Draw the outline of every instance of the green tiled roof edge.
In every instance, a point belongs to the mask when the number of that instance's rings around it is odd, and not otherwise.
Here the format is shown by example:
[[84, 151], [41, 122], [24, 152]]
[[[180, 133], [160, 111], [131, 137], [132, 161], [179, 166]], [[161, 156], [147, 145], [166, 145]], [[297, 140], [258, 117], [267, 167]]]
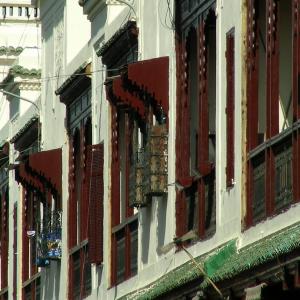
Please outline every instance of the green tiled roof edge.
[[41, 71], [42, 70], [33, 68], [34, 69], [28, 69], [23, 67], [19, 65], [15, 65], [10, 68], [9, 73], [14, 76], [27, 77], [33, 78], [37, 78], [37, 79], [41, 78]]
[[[249, 270], [266, 262], [275, 259], [281, 255], [287, 254], [300, 247], [300, 223], [298, 223], [275, 233], [241, 249], [237, 254], [230, 257], [211, 277], [214, 282], [216, 282], [232, 278], [242, 272]], [[203, 289], [210, 285], [206, 279], [201, 285]]]
[[[206, 255], [199, 256], [195, 258], [197, 262], [204, 265], [207, 272], [210, 273], [210, 277], [214, 282], [218, 282], [224, 280], [232, 278], [240, 273], [260, 265], [274, 259], [280, 255], [286, 254], [300, 247], [300, 223], [297, 223], [262, 239], [241, 249], [232, 255], [237, 240], [231, 240], [224, 246], [217, 249]], [[199, 273], [190, 260], [157, 280], [149, 285], [136, 291], [119, 298], [119, 300], [149, 300], [154, 299], [199, 277]], [[198, 288], [206, 289], [209, 286], [209, 282], [205, 279]], [[227, 253], [226, 246], [229, 252]]]
[[21, 47], [16, 47], [10, 46], [8, 47], [4, 46], [0, 46], [0, 56], [5, 55], [11, 56], [9, 55], [18, 56], [23, 50], [23, 48]]
[[[199, 278], [199, 271], [195, 265], [190, 261], [189, 261], [176, 268], [149, 285], [137, 291], [124, 296], [118, 300], [149, 300], [154, 299], [162, 295], [196, 279]], [[232, 240], [227, 243], [211, 252], [208, 258], [208, 254], [199, 256], [194, 259], [202, 265], [206, 258], [211, 259], [212, 256], [217, 255], [226, 251], [228, 256], [229, 256], [230, 251], [232, 255], [236, 250], [236, 240]]]

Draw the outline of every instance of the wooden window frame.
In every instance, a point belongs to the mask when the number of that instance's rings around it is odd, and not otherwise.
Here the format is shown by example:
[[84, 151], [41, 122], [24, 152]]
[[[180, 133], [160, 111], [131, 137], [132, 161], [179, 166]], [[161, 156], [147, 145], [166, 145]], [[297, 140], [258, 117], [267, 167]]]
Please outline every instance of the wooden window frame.
[[9, 229], [8, 219], [9, 215], [8, 212], [9, 206], [8, 208], [9, 202], [8, 183], [6, 182], [1, 188], [1, 194], [0, 192], [1, 202], [0, 204], [1, 208], [1, 227], [0, 225], [1, 231], [1, 283], [0, 290], [2, 290], [8, 287], [8, 245], [9, 233], [8, 229]]
[[[209, 90], [208, 69], [209, 65], [208, 58], [208, 36], [206, 36], [208, 28], [206, 25], [216, 20], [214, 13], [214, 1], [209, 1], [206, 7], [199, 10], [196, 5], [194, 8], [193, 18], [190, 18], [191, 14], [184, 11], [184, 6], [180, 6], [180, 1], [177, 1], [176, 13], [177, 19], [176, 53], [177, 55], [177, 91], [176, 142], [176, 181], [182, 188], [176, 190], [176, 236], [180, 237], [188, 231], [187, 208], [187, 195], [188, 191], [192, 186], [196, 185], [196, 191], [198, 199], [198, 219], [195, 230], [201, 239], [210, 235], [215, 230], [208, 230], [208, 220], [205, 211], [205, 207], [212, 204], [207, 202], [206, 189], [207, 179], [215, 181], [215, 163], [209, 160], [209, 146], [212, 142], [215, 136], [209, 132]], [[190, 104], [189, 61], [187, 32], [189, 32], [190, 28], [196, 26], [197, 35], [198, 71], [198, 75], [197, 79], [199, 83], [197, 96], [199, 115], [197, 157], [198, 166], [196, 170], [190, 168], [190, 127], [189, 123], [190, 115]]]
[[[130, 140], [132, 137], [132, 133], [130, 127], [130, 117], [127, 112], [119, 110], [116, 106], [112, 105], [111, 107], [112, 119], [112, 166], [111, 180], [112, 190], [112, 205], [113, 209], [111, 210], [112, 224], [112, 244], [111, 273], [111, 286], [121, 283], [136, 274], [131, 274], [131, 263], [130, 246], [131, 244], [130, 225], [137, 220], [137, 215], [134, 215], [134, 211], [132, 207], [129, 206], [129, 179], [130, 157], [129, 159], [130, 151]], [[123, 280], [118, 280], [117, 275], [117, 235], [121, 233], [124, 230], [125, 248], [125, 272]], [[122, 197], [120, 193], [120, 172], [121, 150], [125, 158], [125, 169], [122, 177], [125, 179], [125, 197]], [[119, 139], [120, 133], [120, 113], [124, 114], [125, 128], [124, 126], [125, 134], [124, 149], [120, 149], [120, 143]], [[125, 209], [125, 215], [121, 219], [121, 206], [123, 202]]]
[[[87, 266], [85, 262], [88, 256], [89, 260], [88, 264], [91, 268], [92, 263], [99, 264], [103, 262], [103, 160], [104, 148], [103, 144], [92, 145], [92, 136], [91, 105], [91, 90], [89, 86], [73, 101], [67, 103], [69, 134], [69, 205], [68, 209], [69, 213], [69, 235], [68, 243], [69, 247], [69, 276], [68, 295], [69, 299], [73, 299], [74, 286], [73, 285], [73, 258], [76, 253], [79, 253], [80, 285], [80, 299], [87, 297], [92, 293], [92, 285], [86, 292], [84, 283], [86, 279], [85, 269]], [[80, 113], [76, 112], [76, 102], [82, 102], [83, 109]], [[77, 145], [74, 136], [78, 134]], [[75, 153], [77, 147], [78, 153]], [[80, 160], [75, 162], [76, 158]], [[77, 227], [78, 221], [80, 225]]]
[[[74, 247], [70, 253], [69, 251], [69, 286], [68, 299], [75, 299], [74, 297], [79, 295], [79, 299], [83, 299], [87, 297], [91, 294], [92, 290], [92, 288], [91, 281], [88, 291], [86, 291], [86, 278], [85, 269], [88, 264], [90, 269], [91, 265], [89, 261], [87, 264], [86, 259], [89, 255], [89, 251], [88, 247], [89, 247], [87, 240], [84, 240], [78, 247]], [[74, 256], [78, 256], [78, 271], [80, 272], [79, 279], [78, 295], [74, 295]], [[89, 269], [90, 273], [91, 275], [91, 269], [90, 271]]]

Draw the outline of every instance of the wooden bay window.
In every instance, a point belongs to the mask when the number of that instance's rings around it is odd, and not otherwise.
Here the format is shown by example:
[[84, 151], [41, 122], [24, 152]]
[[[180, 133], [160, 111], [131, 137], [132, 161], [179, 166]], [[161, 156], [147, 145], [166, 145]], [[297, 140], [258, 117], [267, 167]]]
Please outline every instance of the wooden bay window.
[[[176, 42], [177, 64], [177, 86], [176, 147], [176, 184], [181, 188], [177, 188], [176, 213], [176, 235], [180, 236], [192, 229], [196, 231], [201, 238], [213, 234], [215, 230], [215, 177], [216, 109], [216, 19], [214, 11], [214, 1], [207, 1], [207, 6], [200, 8], [194, 3], [193, 7], [189, 8], [178, 1], [176, 9], [177, 21], [177, 37]], [[189, 17], [192, 13], [194, 18]]]
[[299, 35], [299, 1], [286, 0], [266, 0], [262, 1], [248, 0], [247, 65], [247, 149], [248, 153], [247, 170], [247, 212], [245, 226], [249, 227], [265, 218], [288, 208], [291, 203], [300, 200], [298, 184], [299, 174], [299, 128], [298, 124], [299, 112], [298, 92], [299, 88], [299, 65], [298, 56], [300, 44]]

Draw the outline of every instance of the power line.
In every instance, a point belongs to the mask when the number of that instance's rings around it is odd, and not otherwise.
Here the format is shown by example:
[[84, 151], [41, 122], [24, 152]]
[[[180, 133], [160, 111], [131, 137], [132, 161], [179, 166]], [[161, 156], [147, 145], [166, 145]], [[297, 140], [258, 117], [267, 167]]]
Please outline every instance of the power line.
[[[69, 77], [84, 76], [91, 75], [89, 74], [104, 72], [104, 73], [108, 71], [119, 71], [120, 69], [121, 68], [116, 68], [110, 69], [102, 68], [104, 69], [100, 69], [93, 71], [88, 72], [90, 73], [79, 73], [67, 74], [48, 76], [46, 77], [42, 77], [36, 80], [41, 81], [48, 81], [48, 80], [60, 78], [65, 77]], [[0, 83], [0, 87], [11, 85], [11, 83]], [[28, 81], [29, 82], [31, 80], [25, 79], [24, 82]]]

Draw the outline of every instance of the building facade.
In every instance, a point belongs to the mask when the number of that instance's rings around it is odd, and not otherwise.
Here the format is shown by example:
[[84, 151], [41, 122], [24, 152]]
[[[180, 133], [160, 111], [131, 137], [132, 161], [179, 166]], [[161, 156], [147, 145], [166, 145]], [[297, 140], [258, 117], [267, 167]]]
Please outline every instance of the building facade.
[[26, 25], [34, 24], [37, 36], [41, 22], [41, 57], [34, 47], [39, 48], [39, 42], [25, 46], [23, 42], [8, 44], [9, 34], [3, 40], [1, 62], [5, 67], [0, 88], [8, 97], [10, 111], [3, 103], [0, 107], [0, 132], [1, 256], [0, 299], [274, 299], [299, 299], [299, 250], [300, 246], [299, 199], [299, 79], [299, 0], [180, 0], [106, 0], [54, 1], [42, 0], [37, 3], [21, 1], [18, 5], [3, 3], [0, 31], [20, 8], [26, 16]]

